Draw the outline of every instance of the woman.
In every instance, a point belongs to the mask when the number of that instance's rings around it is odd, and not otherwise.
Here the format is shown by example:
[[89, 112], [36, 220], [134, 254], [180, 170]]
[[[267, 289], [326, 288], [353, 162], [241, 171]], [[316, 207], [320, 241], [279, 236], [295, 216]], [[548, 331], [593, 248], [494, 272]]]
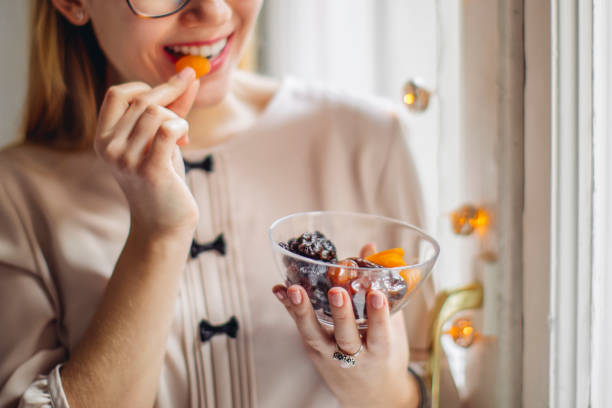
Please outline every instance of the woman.
[[[419, 378], [409, 372], [409, 349], [403, 316], [389, 317], [387, 301], [379, 291], [368, 294], [369, 329], [362, 338], [357, 331], [348, 294], [338, 287], [329, 292], [336, 332], [330, 333], [318, 325], [303, 288], [274, 285], [277, 280], [266, 238], [267, 227], [276, 218], [299, 210], [330, 209], [380, 213], [419, 224], [420, 204], [414, 169], [404, 147], [401, 123], [389, 107], [286, 80], [278, 83], [235, 70], [262, 3], [258, 0], [35, 0], [28, 99], [25, 118], [25, 142], [0, 153], [0, 296], [5, 312], [0, 319], [4, 333], [0, 340], [0, 406], [20, 406], [234, 407], [417, 406], [421, 397]], [[427, 348], [424, 291], [406, 316], [413, 348]], [[202, 54], [211, 60], [212, 72], [198, 80], [190, 67], [175, 75], [173, 60], [184, 54]], [[338, 348], [347, 355], [359, 352], [356, 368], [343, 368], [331, 357]], [[278, 301], [287, 308], [288, 314], [280, 313]]]

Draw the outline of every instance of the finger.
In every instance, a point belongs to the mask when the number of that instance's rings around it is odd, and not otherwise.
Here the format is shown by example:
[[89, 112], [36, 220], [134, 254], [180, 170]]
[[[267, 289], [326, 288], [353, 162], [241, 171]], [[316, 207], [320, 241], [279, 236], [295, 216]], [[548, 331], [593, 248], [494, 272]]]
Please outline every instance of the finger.
[[126, 166], [131, 167], [135, 167], [142, 159], [148, 150], [158, 130], [163, 122], [173, 119], [179, 118], [175, 113], [158, 105], [150, 105], [140, 117], [134, 127], [127, 140], [124, 156]]
[[133, 82], [110, 87], [106, 93], [99, 112], [98, 119], [98, 126], [99, 124], [98, 134], [104, 135], [106, 130], [113, 128], [119, 120], [125, 113], [129, 107], [131, 102], [136, 96], [151, 90], [150, 86], [144, 83], [138, 82]]
[[151, 145], [148, 160], [156, 166], [172, 165], [172, 154], [176, 147], [177, 141], [182, 137], [188, 134], [189, 127], [188, 122], [181, 118], [176, 118], [163, 122], [156, 133]]
[[189, 90], [193, 82], [196, 82], [195, 76], [195, 72], [191, 67], [187, 67], [179, 73], [170, 78], [167, 82], [160, 85], [143, 95], [146, 105], [145, 107], [151, 104], [157, 104], [163, 106], [167, 106], [173, 103]]
[[[311, 304], [304, 289], [298, 285], [293, 285], [285, 291], [286, 299], [280, 301], [286, 306], [288, 311], [293, 319], [305, 345], [310, 349], [325, 354], [330, 353], [333, 346], [331, 341], [328, 335], [318, 322]], [[275, 293], [279, 299], [278, 290]]]
[[391, 325], [387, 299], [382, 292], [376, 290], [372, 290], [368, 292], [367, 300], [368, 322], [367, 336], [366, 336], [368, 351], [381, 354], [389, 352], [391, 341]]
[[113, 129], [113, 138], [112, 142], [118, 150], [127, 144], [127, 140], [135, 125], [142, 115], [153, 106], [165, 106], [173, 102], [190, 89], [190, 85], [195, 81], [195, 75], [194, 70], [188, 67], [173, 77], [167, 82], [144, 93], [139, 94], [132, 98], [130, 102], [129, 107]]
[[375, 243], [366, 243], [362, 248], [360, 252], [360, 256], [361, 258], [365, 258], [376, 253], [377, 251], [377, 247]]
[[360, 349], [362, 342], [358, 332], [351, 301], [347, 291], [339, 287], [333, 287], [328, 293], [334, 325], [334, 335], [337, 345], [346, 353], [353, 354]]
[[193, 81], [185, 93], [180, 96], [173, 102], [166, 107], [171, 110], [181, 117], [186, 117], [192, 107], [199, 90], [200, 85], [200, 81]]
[[275, 285], [272, 290], [275, 295], [282, 304], [286, 307], [290, 307], [291, 305], [290, 301], [287, 294], [287, 288], [283, 285]]

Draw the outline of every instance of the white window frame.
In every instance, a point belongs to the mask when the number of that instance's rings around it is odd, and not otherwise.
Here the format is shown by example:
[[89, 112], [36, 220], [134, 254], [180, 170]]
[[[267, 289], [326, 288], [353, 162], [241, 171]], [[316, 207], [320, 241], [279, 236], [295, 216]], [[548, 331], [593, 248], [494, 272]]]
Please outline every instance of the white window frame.
[[[609, 214], [612, 202], [612, 144], [608, 141], [612, 127], [612, 29], [608, 28], [612, 17], [612, 4], [607, 0], [553, 0], [549, 2], [526, 2], [526, 52], [525, 139], [526, 174], [525, 181], [524, 301], [525, 319], [524, 344], [523, 407], [587, 407], [600, 408], [612, 406], [612, 389], [608, 381], [612, 358], [609, 344], [612, 337], [612, 300], [608, 297], [612, 290], [612, 218]], [[550, 244], [550, 257], [538, 253]]]
[[612, 126], [612, 44], [610, 22], [612, 18], [612, 6], [608, 0], [594, 0], [593, 54], [594, 122], [593, 128], [594, 156], [594, 188], [593, 203], [594, 211], [593, 236], [593, 288], [592, 292], [591, 395], [591, 406], [595, 408], [612, 406], [612, 390], [609, 379], [612, 356], [610, 349], [610, 339], [612, 339], [612, 319], [609, 314], [612, 309], [612, 300], [609, 296], [612, 291], [612, 278], [609, 274], [612, 270], [612, 217], [609, 212], [612, 207], [612, 144], [609, 140]]
[[552, 27], [551, 55], [552, 81], [551, 92], [552, 113], [551, 165], [551, 253], [549, 337], [550, 342], [549, 383], [549, 406], [560, 407], [588, 407], [590, 402], [591, 384], [592, 295], [593, 204], [593, 1], [556, 0], [551, 3], [551, 23]]

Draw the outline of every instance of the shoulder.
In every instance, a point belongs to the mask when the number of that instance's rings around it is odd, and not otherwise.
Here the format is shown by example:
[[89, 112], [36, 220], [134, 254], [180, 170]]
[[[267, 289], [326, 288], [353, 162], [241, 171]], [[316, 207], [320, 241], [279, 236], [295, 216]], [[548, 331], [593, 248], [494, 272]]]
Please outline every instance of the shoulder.
[[[79, 191], [89, 184], [93, 174], [99, 173], [99, 162], [93, 150], [80, 152], [62, 151], [26, 144], [21, 144], [0, 150], [0, 188], [7, 197], [3, 202], [3, 208], [0, 208], [0, 217], [5, 217], [7, 212], [18, 213], [22, 219], [36, 218], [40, 220], [43, 215], [48, 216], [51, 209], [61, 205], [70, 197], [79, 197]], [[8, 204], [14, 206], [11, 210], [7, 211]]]
[[362, 94], [316, 82], [308, 82], [289, 76], [280, 80], [240, 71], [236, 74], [233, 82], [234, 90], [255, 109], [267, 114], [280, 121], [285, 122], [308, 120], [330, 125], [337, 130], [351, 131], [358, 134], [370, 134], [374, 132], [380, 137], [396, 135], [405, 131], [405, 120], [397, 104], [385, 99], [370, 95]]
[[405, 133], [406, 127], [406, 121], [398, 106], [390, 101], [376, 96], [357, 93], [350, 90], [335, 87], [324, 84], [311, 82], [305, 82], [292, 78], [287, 78], [284, 83], [286, 97], [282, 99], [285, 106], [294, 104], [301, 107], [301, 111], [316, 119], [325, 121], [332, 128], [340, 133], [349, 133], [354, 137], [375, 138], [378, 143], [392, 142]]
[[30, 144], [20, 144], [0, 149], [0, 180], [6, 185], [10, 185], [11, 181], [28, 184], [33, 183], [43, 183], [64, 182], [74, 178], [81, 177], [87, 169], [95, 168], [98, 160], [93, 149], [80, 151], [58, 150]]
[[255, 111], [263, 112], [278, 92], [281, 86], [281, 81], [273, 78], [254, 73], [239, 70], [234, 73], [232, 84], [232, 91], [238, 98], [247, 104]]

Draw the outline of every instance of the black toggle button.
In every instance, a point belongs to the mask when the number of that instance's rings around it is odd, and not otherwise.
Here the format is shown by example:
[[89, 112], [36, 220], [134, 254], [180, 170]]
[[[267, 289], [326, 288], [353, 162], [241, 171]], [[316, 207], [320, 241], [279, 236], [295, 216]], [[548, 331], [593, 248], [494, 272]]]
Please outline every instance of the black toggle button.
[[203, 244], [199, 244], [193, 239], [190, 250], [190, 254], [192, 258], [196, 258], [200, 253], [208, 251], [216, 251], [220, 254], [224, 256], [226, 253], [226, 246], [223, 233], [221, 234], [212, 242]]
[[225, 324], [217, 325], [219, 326], [211, 325], [207, 320], [202, 320], [199, 327], [200, 331], [200, 337], [202, 342], [206, 342], [208, 341], [217, 334], [224, 333], [231, 338], [236, 338], [239, 329], [239, 325], [237, 320], [235, 316], [232, 316]]
[[184, 159], [183, 158], [186, 173], [194, 169], [198, 169], [203, 170], [209, 173], [214, 171], [214, 163], [212, 155], [207, 155], [202, 161], [196, 162], [190, 162]]

